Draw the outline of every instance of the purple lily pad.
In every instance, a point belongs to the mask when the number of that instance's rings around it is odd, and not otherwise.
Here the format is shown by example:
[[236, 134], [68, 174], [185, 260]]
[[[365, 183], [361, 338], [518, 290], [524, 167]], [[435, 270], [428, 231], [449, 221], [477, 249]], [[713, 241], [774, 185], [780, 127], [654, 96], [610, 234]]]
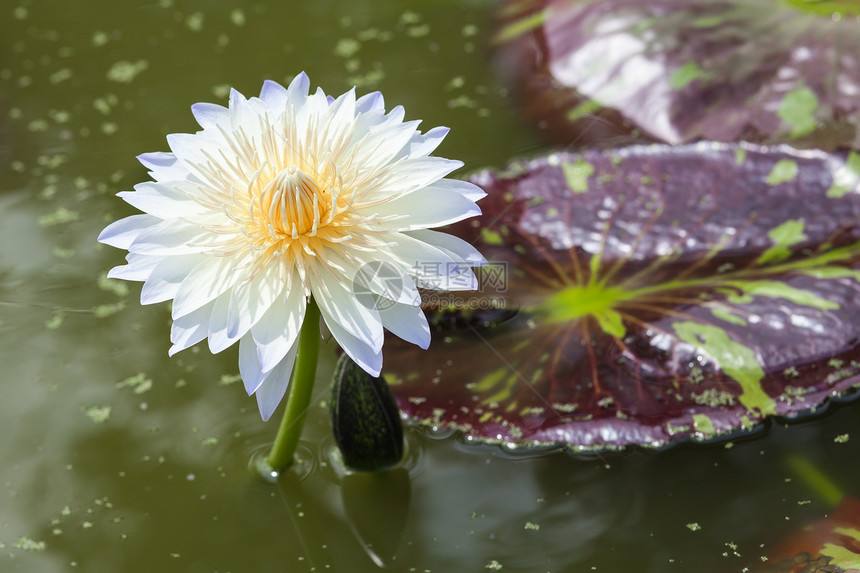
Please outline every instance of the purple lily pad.
[[500, 27], [496, 38], [500, 63], [522, 93], [525, 117], [536, 122], [550, 140], [567, 144], [616, 143], [637, 138], [676, 144], [704, 139], [718, 141], [790, 142], [796, 146], [830, 149], [860, 146], [860, 6], [856, 1], [766, 0], [602, 0], [519, 0], [506, 3], [500, 12]]
[[479, 440], [531, 444], [568, 444], [581, 451], [609, 449], [633, 444], [660, 447], [681, 439], [713, 440], [756, 428], [771, 416], [793, 417], [821, 409], [829, 398], [844, 396], [860, 383], [860, 154], [706, 142], [681, 146], [645, 146], [556, 154], [511, 166], [505, 173], [480, 172], [471, 179], [488, 192], [481, 218], [448, 229], [475, 243], [493, 264], [483, 269], [481, 290], [469, 298], [457, 293], [424, 300], [437, 332], [427, 352], [393, 339], [387, 342], [384, 373], [403, 411], [426, 424], [455, 428]]

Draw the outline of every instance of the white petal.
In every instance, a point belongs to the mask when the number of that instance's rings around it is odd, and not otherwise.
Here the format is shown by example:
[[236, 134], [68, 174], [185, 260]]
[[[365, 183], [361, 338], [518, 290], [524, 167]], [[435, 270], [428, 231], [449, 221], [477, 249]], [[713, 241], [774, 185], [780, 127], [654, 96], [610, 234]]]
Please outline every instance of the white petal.
[[409, 144], [405, 149], [407, 156], [413, 158], [427, 156], [437, 148], [450, 131], [450, 128], [444, 127], [436, 127], [423, 134], [415, 134]]
[[377, 252], [359, 252], [353, 253], [353, 260], [348, 260], [335, 251], [326, 254], [327, 259], [345, 270], [343, 281], [359, 299], [360, 304], [373, 306], [373, 297], [383, 297], [390, 301], [416, 306], [420, 304], [420, 295], [408, 273], [411, 269], [411, 265], [402, 265], [380, 260]]
[[202, 128], [207, 129], [217, 128], [218, 125], [224, 125], [229, 121], [229, 117], [227, 108], [216, 104], [208, 103], [197, 103], [191, 106], [192, 113], [199, 124]]
[[167, 135], [168, 144], [184, 168], [195, 177], [209, 181], [209, 176], [202, 168], [210, 164], [212, 159], [216, 161], [221, 161], [221, 151], [229, 151], [230, 145], [219, 131], [215, 129], [210, 129], [193, 134], [177, 133]]
[[173, 153], [165, 152], [143, 153], [137, 157], [138, 161], [150, 170], [150, 175], [157, 181], [176, 181], [189, 179], [190, 174], [183, 164], [181, 164]]
[[241, 337], [255, 324], [260, 320], [281, 292], [284, 285], [281, 284], [280, 270], [278, 265], [272, 264], [261, 271], [251, 280], [240, 283], [233, 287], [228, 311], [227, 328], [227, 335], [232, 338]]
[[486, 196], [486, 192], [476, 185], [467, 181], [452, 179], [442, 179], [433, 183], [427, 187], [428, 192], [435, 189], [453, 191], [474, 202], [479, 200]]
[[313, 118], [317, 118], [326, 112], [330, 105], [325, 93], [321, 89], [317, 89], [315, 93], [307, 97], [302, 105], [296, 109], [296, 130], [301, 139], [308, 133], [315, 130], [308, 130]]
[[147, 255], [181, 255], [199, 253], [207, 249], [200, 242], [211, 238], [211, 233], [197, 225], [193, 225], [179, 220], [165, 220], [140, 232], [127, 248], [131, 252]]
[[372, 219], [372, 214], [378, 216], [400, 216], [380, 223], [377, 227], [389, 230], [408, 231], [446, 225], [481, 214], [480, 208], [472, 201], [455, 192], [444, 190], [421, 190], [395, 199], [378, 206], [364, 210], [368, 214], [367, 219]]
[[[340, 96], [328, 107], [328, 125], [331, 126], [329, 133], [339, 130], [346, 126], [350, 126], [354, 123], [355, 117], [355, 106], [356, 102], [355, 89], [353, 88]], [[322, 131], [326, 132], [326, 125], [321, 125]]]
[[471, 244], [451, 234], [424, 229], [403, 233], [413, 238], [431, 245], [441, 250], [450, 256], [455, 260], [463, 261], [473, 266], [483, 266], [488, 264], [484, 256]]
[[308, 77], [304, 72], [300, 72], [293, 80], [287, 88], [287, 98], [289, 103], [297, 110], [302, 107], [308, 97], [310, 83]]
[[121, 192], [116, 195], [131, 205], [144, 212], [162, 219], [177, 217], [192, 216], [207, 213], [209, 210], [190, 198], [190, 194], [197, 190], [196, 186], [188, 182], [177, 182], [169, 184], [154, 182], [145, 182], [135, 186], [135, 192]]
[[252, 138], [260, 132], [260, 113], [265, 113], [267, 107], [258, 99], [249, 100], [243, 95], [235, 89], [231, 89], [230, 95], [229, 110], [230, 120], [233, 131], [242, 131], [247, 135]]
[[336, 323], [326, 322], [329, 329], [337, 342], [347, 355], [363, 369], [371, 375], [379, 377], [382, 366], [382, 354], [381, 349], [374, 350], [361, 340], [353, 336]]
[[408, 145], [415, 135], [419, 121], [406, 122], [382, 129], [371, 129], [370, 134], [365, 136], [363, 132], [357, 130], [353, 141], [354, 146], [360, 139], [360, 145], [356, 145], [353, 151], [353, 161], [360, 165], [383, 166], [399, 157], [408, 155]]
[[354, 294], [338, 282], [335, 278], [324, 271], [311, 286], [314, 298], [318, 305], [327, 325], [331, 328], [333, 323], [338, 324], [344, 330], [360, 340], [375, 351], [381, 349], [384, 335], [378, 312], [374, 309], [364, 307], [357, 299]]
[[[261, 147], [261, 131], [264, 127], [260, 114], [266, 113], [265, 105], [260, 100], [250, 101], [233, 89], [231, 96], [228, 124], [191, 134], [177, 133], [167, 135], [167, 141], [172, 151], [195, 178], [224, 193], [229, 193], [232, 187], [243, 189], [254, 175], [259, 166], [254, 159], [254, 150]], [[248, 153], [235, 153], [235, 148], [244, 148]]]
[[184, 315], [215, 299], [233, 285], [242, 260], [239, 256], [225, 257], [210, 256], [198, 263], [188, 274], [180, 286], [174, 298], [172, 313], [174, 319]]
[[196, 344], [204, 339], [208, 333], [208, 326], [212, 310], [214, 306], [214, 302], [212, 302], [188, 314], [174, 320], [171, 328], [170, 339], [173, 344], [168, 353], [171, 357], [178, 352]]
[[376, 256], [382, 260], [386, 260], [396, 265], [403, 265], [415, 279], [415, 284], [420, 288], [458, 291], [467, 290], [475, 290], [477, 286], [477, 280], [469, 265], [458, 258], [452, 258], [447, 252], [428, 243], [416, 239], [405, 233], [394, 233], [392, 241], [398, 244], [395, 248], [379, 251]]
[[420, 307], [415, 307], [408, 305], [396, 304], [388, 308], [380, 309], [380, 315], [384, 327], [395, 335], [424, 349], [429, 347], [431, 336], [429, 326], [423, 311]]
[[215, 299], [209, 324], [208, 337], [208, 344], [210, 351], [214, 354], [219, 353], [235, 343], [241, 337], [237, 336], [233, 337], [229, 336], [227, 332], [228, 312], [231, 292], [227, 291]]
[[284, 298], [278, 298], [258, 322], [251, 329], [251, 334], [256, 345], [256, 354], [261, 369], [267, 372], [276, 365], [293, 345], [299, 334], [304, 319], [306, 304], [303, 290], [296, 279], [292, 281], [294, 287], [287, 291]]
[[266, 377], [262, 384], [255, 392], [261, 416], [263, 421], [267, 421], [271, 416], [281, 401], [289, 384], [297, 352], [298, 344], [296, 343], [290, 350], [284, 358]]
[[393, 108], [386, 116], [386, 122], [390, 124], [398, 123], [402, 122], [405, 116], [405, 110], [402, 105], [398, 105]]
[[429, 274], [434, 276], [439, 275], [460, 274], [460, 267], [467, 266], [459, 257], [454, 258], [441, 249], [427, 242], [417, 239], [406, 233], [391, 233], [383, 236], [393, 245], [388, 249], [381, 250], [376, 253], [378, 259], [387, 260], [406, 270], [411, 275]]
[[161, 257], [154, 257], [129, 253], [126, 257], [128, 264], [114, 267], [107, 274], [107, 278], [113, 278], [134, 281], [144, 281], [148, 279], [152, 271], [158, 263], [162, 260]]
[[434, 156], [427, 157], [418, 157], [412, 158], [400, 164], [398, 171], [398, 179], [405, 183], [404, 188], [414, 190], [421, 189], [443, 178], [455, 170], [463, 166], [463, 162]]
[[272, 110], [276, 112], [282, 111], [286, 106], [288, 99], [288, 90], [280, 84], [270, 80], [265, 80], [262, 87], [259, 98]]
[[184, 255], [180, 256], [163, 257], [153, 270], [141, 290], [141, 304], [152, 304], [162, 302], [173, 298], [180, 287], [181, 283], [193, 268], [201, 262], [202, 255]]
[[[384, 136], [385, 133], [391, 130], [396, 130], [403, 122], [402, 112], [397, 118], [394, 114], [385, 114], [385, 110], [382, 107], [382, 97], [380, 93], [379, 102], [375, 102], [378, 107], [374, 107], [364, 112], [359, 113], [359, 102], [363, 103], [364, 98], [360, 98], [356, 103], [356, 110], [358, 114], [356, 118], [355, 136], [353, 142], [359, 141], [366, 136], [372, 136], [376, 138], [375, 142], [379, 141], [378, 135]], [[421, 121], [415, 121], [411, 123], [416, 126]], [[370, 140], [365, 140], [362, 145], [367, 145]], [[416, 130], [412, 130], [413, 135]]]
[[[265, 378], [265, 374], [260, 367], [260, 365], [257, 355], [256, 345], [250, 334], [247, 334], [240, 339], [239, 346], [239, 369], [246, 392], [250, 397], [259, 387]], [[284, 355], [288, 352], [288, 348]]]
[[384, 99], [381, 92], [371, 92], [357, 99], [356, 104], [356, 113], [366, 114], [375, 113], [384, 113]]
[[130, 216], [119, 220], [107, 226], [100, 234], [97, 240], [102, 243], [115, 247], [127, 250], [134, 240], [145, 230], [158, 224], [162, 220], [147, 214], [139, 214]]

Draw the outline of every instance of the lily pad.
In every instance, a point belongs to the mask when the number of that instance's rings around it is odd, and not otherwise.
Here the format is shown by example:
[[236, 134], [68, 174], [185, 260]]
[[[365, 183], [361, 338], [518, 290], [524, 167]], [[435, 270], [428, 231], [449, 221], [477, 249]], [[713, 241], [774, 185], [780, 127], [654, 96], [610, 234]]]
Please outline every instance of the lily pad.
[[550, 139], [568, 144], [602, 143], [639, 138], [676, 144], [704, 139], [719, 141], [792, 142], [795, 146], [831, 148], [860, 146], [860, 3], [846, 0], [656, 0], [645, 2], [638, 0], [516, 0], [502, 6], [496, 41], [501, 65], [522, 93], [525, 117], [535, 121]]
[[581, 451], [611, 449], [633, 444], [660, 447], [681, 439], [714, 440], [757, 428], [771, 416], [793, 417], [820, 410], [829, 398], [844, 396], [860, 383], [860, 172], [857, 154], [704, 142], [681, 146], [636, 146], [615, 150], [590, 150], [580, 154], [558, 153], [510, 166], [506, 172], [480, 172], [471, 179], [488, 192], [481, 218], [453, 226], [448, 230], [474, 242], [492, 263], [481, 270], [482, 289], [468, 298], [459, 293], [423, 298], [437, 332], [428, 352], [389, 340], [383, 372], [404, 412], [426, 424], [456, 428], [479, 440], [532, 444], [568, 444]]

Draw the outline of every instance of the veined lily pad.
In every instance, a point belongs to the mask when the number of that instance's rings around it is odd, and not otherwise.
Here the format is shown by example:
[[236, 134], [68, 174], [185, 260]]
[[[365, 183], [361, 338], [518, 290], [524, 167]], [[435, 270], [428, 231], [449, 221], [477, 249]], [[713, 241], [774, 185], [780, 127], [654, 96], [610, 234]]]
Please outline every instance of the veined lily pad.
[[860, 146], [860, 4], [852, 0], [627, 0], [515, 0], [503, 5], [496, 41], [500, 49], [501, 68], [513, 73], [515, 85], [521, 88], [526, 116], [533, 120], [556, 142], [583, 144], [637, 136], [674, 144], [704, 139], [722, 141], [791, 142], [796, 145], [832, 149], [842, 146]]
[[447, 297], [425, 298], [438, 331], [428, 352], [389, 340], [383, 372], [405, 413], [429, 424], [453, 427], [482, 440], [529, 443], [566, 443], [585, 451], [640, 444], [658, 447], [683, 438], [711, 440], [758, 427], [768, 416], [793, 416], [818, 410], [829, 397], [844, 395], [860, 381], [860, 155], [705, 142], [682, 146], [642, 146], [577, 154], [559, 153], [512, 166], [505, 173], [479, 172], [472, 180], [488, 192], [481, 218], [449, 229], [476, 244], [492, 264], [482, 270], [482, 289], [471, 298]]

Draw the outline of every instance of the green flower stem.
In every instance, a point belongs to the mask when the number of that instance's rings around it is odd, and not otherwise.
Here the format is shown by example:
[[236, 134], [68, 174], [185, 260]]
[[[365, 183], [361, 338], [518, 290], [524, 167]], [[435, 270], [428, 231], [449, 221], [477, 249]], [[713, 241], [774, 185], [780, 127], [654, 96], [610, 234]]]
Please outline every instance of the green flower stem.
[[312, 297], [307, 304], [306, 312], [299, 336], [297, 354], [284, 414], [278, 432], [267, 461], [274, 470], [281, 470], [291, 464], [302, 430], [307, 410], [311, 400], [317, 366], [320, 335], [319, 329], [320, 311]]

